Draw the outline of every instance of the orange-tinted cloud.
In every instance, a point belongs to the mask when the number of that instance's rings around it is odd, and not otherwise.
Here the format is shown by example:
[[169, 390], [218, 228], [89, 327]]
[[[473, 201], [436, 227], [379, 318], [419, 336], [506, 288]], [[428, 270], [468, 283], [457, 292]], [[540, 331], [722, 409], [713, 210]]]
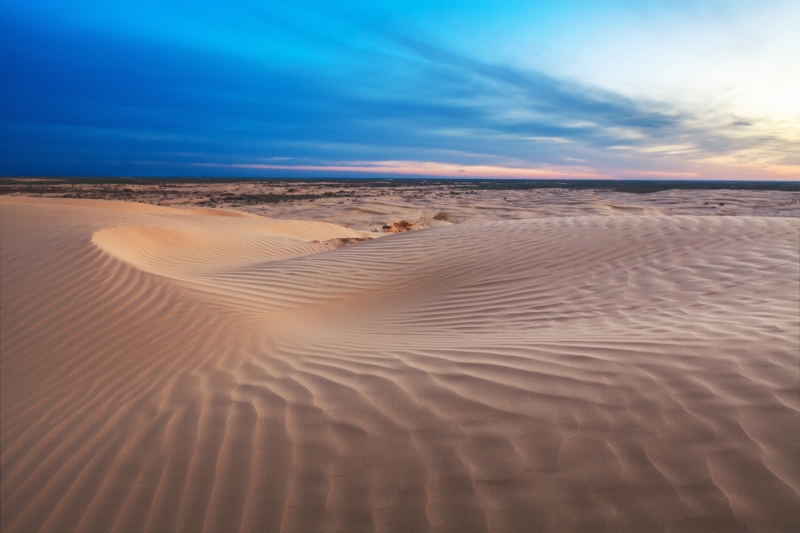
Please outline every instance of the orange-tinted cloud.
[[414, 161], [378, 161], [376, 162], [349, 162], [345, 164], [323, 165], [246, 164], [217, 165], [213, 164], [197, 164], [197, 166], [217, 166], [231, 168], [275, 170], [334, 172], [375, 173], [407, 175], [478, 178], [520, 178], [524, 179], [553, 178], [594, 179], [609, 179], [614, 177], [585, 167], [555, 166], [532, 168], [509, 167], [486, 165], [467, 165]]

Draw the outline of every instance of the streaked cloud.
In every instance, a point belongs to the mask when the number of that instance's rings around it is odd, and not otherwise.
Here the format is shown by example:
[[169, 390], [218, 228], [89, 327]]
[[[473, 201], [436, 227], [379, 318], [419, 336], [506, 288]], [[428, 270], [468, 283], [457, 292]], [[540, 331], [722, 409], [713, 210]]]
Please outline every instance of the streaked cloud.
[[193, 166], [242, 169], [309, 171], [326, 173], [335, 172], [377, 174], [396, 174], [406, 176], [424, 176], [478, 178], [524, 178], [528, 179], [557, 178], [607, 179], [612, 176], [600, 174], [589, 169], [578, 167], [525, 168], [482, 165], [465, 165], [418, 161], [356, 161], [343, 164], [314, 165], [268, 164], [230, 164], [194, 163]]
[[[3, 71], [9, 74], [0, 91], [0, 174], [132, 174], [193, 175], [198, 173], [264, 175], [283, 170], [360, 175], [366, 173], [532, 177], [674, 177], [800, 179], [800, 117], [785, 97], [787, 87], [775, 87], [775, 102], [755, 112], [740, 98], [711, 98], [701, 90], [696, 98], [661, 91], [646, 79], [661, 60], [677, 79], [688, 79], [705, 57], [737, 61], [721, 53], [726, 46], [694, 51], [696, 59], [683, 70], [672, 52], [659, 50], [657, 37], [621, 25], [617, 34], [632, 36], [626, 46], [648, 48], [651, 62], [633, 52], [620, 84], [593, 68], [605, 61], [612, 72], [621, 68], [611, 59], [597, 57], [596, 37], [621, 24], [648, 24], [675, 39], [678, 24], [696, 14], [687, 38], [695, 39], [703, 23], [710, 38], [730, 39], [729, 30], [713, 21], [739, 21], [730, 26], [748, 39], [753, 32], [741, 18], [749, 8], [741, 2], [717, 3], [718, 15], [698, 14], [695, 3], [665, 3], [658, 9], [628, 2], [579, 2], [430, 4], [426, 3], [220, 2], [72, 2], [36, 1], [4, 3], [0, 8]], [[781, 21], [775, 37], [764, 37], [757, 48], [774, 71], [791, 63], [797, 55]], [[585, 79], [553, 60], [558, 57], [593, 58]], [[566, 40], [553, 31], [571, 21], [583, 29], [588, 38]], [[726, 67], [727, 85], [753, 91], [756, 84], [737, 79], [735, 69]], [[783, 1], [774, 3], [790, 19], [799, 11]], [[788, 85], [796, 84], [797, 77], [774, 75]], [[741, 55], [749, 62], [759, 59], [749, 51]], [[468, 27], [475, 38], [462, 37]], [[577, 27], [563, 33], [577, 36]]]

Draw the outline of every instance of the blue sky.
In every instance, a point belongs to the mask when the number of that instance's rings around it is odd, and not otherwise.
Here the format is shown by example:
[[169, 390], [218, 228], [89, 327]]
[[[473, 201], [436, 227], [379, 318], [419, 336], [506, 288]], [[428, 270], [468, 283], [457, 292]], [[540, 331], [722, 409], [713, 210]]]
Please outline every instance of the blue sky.
[[346, 176], [399, 175], [519, 177], [734, 179], [800, 179], [800, 1], [586, 1], [398, 2], [118, 1], [114, 2], [7, 0], [0, 5], [2, 84], [0, 88], [0, 175], [233, 176]]

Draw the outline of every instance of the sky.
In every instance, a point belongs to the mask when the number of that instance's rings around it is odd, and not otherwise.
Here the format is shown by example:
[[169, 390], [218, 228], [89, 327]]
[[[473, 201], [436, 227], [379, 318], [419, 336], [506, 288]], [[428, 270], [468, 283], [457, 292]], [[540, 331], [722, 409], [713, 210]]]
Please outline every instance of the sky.
[[759, 0], [394, 1], [116, 0], [4, 0], [0, 5], [0, 175], [307, 177], [440, 176], [444, 177], [800, 180], [800, 1]]

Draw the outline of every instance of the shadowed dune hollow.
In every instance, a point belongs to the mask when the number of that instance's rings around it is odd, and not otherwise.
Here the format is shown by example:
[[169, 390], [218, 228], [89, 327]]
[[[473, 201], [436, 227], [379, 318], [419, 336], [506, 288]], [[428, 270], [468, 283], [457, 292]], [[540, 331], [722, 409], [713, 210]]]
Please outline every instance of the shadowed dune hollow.
[[696, 531], [789, 532], [800, 526], [800, 222], [791, 218], [671, 216], [593, 216], [500, 221], [436, 227], [377, 238], [351, 247], [337, 247], [336, 240], [366, 238], [370, 234], [322, 222], [287, 221], [213, 209], [184, 210], [117, 202], [28, 199], [1, 198], [2, 486], [2, 532], [259, 531], [453, 531]]

